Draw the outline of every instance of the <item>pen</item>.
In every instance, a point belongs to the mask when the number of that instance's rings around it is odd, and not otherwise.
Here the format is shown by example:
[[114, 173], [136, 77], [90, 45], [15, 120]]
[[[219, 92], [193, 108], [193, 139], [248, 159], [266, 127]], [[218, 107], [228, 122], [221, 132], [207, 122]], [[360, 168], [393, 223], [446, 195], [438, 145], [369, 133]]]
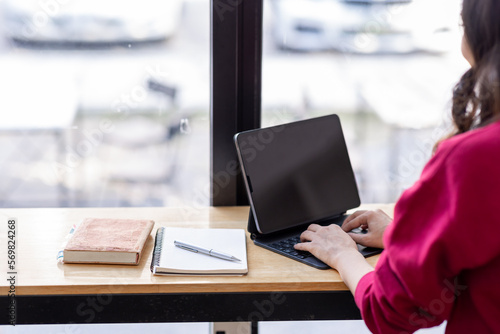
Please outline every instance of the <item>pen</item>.
[[192, 252], [199, 253], [207, 255], [225, 260], [232, 261], [241, 261], [241, 260], [231, 255], [217, 251], [213, 249], [208, 250], [203, 248], [182, 242], [178, 241], [174, 241], [175, 246]]

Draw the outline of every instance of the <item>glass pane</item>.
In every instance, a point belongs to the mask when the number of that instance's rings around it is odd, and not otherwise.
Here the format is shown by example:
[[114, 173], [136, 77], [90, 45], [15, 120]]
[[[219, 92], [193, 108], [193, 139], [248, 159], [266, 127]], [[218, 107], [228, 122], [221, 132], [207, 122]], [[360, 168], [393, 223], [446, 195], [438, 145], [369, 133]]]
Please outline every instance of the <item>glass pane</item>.
[[0, 0], [0, 87], [3, 94], [0, 103], [0, 207], [109, 206], [149, 206], [209, 204], [208, 194], [204, 193], [209, 183], [209, 2], [202, 0], [152, 0], [130, 1], [106, 0], [22, 0]]
[[431, 153], [434, 143], [447, 133], [452, 88], [469, 65], [462, 58], [460, 50], [461, 37], [458, 27], [461, 0], [454, 0], [265, 0], [262, 117], [264, 126], [334, 113], [340, 116], [363, 203], [376, 202], [394, 202], [403, 190], [414, 182]]

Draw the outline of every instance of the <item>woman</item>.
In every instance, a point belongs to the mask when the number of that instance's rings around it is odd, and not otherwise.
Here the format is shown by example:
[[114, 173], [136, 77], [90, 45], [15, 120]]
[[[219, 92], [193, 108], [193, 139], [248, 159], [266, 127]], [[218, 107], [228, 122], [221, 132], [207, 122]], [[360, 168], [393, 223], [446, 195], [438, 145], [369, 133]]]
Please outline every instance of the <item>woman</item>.
[[[395, 208], [394, 220], [379, 211], [359, 211], [347, 218], [342, 227], [312, 225], [301, 236], [302, 243], [295, 245], [296, 249], [309, 251], [338, 271], [353, 294], [368, 328], [375, 333], [411, 333], [421, 328], [435, 326], [447, 320], [447, 333], [500, 333], [500, 232], [495, 228], [499, 222], [500, 192], [500, 57], [500, 0], [463, 0], [462, 16], [464, 31], [462, 51], [471, 66], [454, 89], [452, 113], [455, 129], [449, 138], [439, 143], [433, 156], [424, 169], [419, 180], [402, 195]], [[385, 247], [374, 271], [357, 250], [355, 242], [369, 246]], [[368, 232], [361, 234], [345, 233], [360, 226]]]

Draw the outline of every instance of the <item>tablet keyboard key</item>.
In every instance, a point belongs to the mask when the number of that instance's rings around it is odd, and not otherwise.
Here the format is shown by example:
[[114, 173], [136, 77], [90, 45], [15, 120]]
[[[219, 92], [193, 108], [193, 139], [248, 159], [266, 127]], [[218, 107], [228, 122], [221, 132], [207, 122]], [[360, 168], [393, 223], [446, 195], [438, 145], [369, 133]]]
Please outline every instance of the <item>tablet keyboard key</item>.
[[289, 239], [282, 240], [274, 243], [270, 245], [270, 247], [280, 251], [288, 254], [291, 256], [303, 259], [314, 256], [310, 253], [305, 251], [300, 251], [295, 249], [294, 246], [295, 244], [300, 243], [300, 238], [301, 237], [297, 236]]

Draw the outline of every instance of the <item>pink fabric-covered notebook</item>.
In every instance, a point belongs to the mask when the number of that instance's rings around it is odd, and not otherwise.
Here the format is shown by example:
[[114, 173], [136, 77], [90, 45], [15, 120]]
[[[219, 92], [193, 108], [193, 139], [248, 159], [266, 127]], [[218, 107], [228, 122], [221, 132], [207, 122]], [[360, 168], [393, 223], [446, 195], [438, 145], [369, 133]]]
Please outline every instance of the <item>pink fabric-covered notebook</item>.
[[118, 264], [128, 264], [137, 265], [140, 260], [145, 243], [151, 232], [155, 222], [151, 220], [119, 219], [88, 218], [82, 221], [65, 247], [63, 259], [64, 263], [95, 263]]

